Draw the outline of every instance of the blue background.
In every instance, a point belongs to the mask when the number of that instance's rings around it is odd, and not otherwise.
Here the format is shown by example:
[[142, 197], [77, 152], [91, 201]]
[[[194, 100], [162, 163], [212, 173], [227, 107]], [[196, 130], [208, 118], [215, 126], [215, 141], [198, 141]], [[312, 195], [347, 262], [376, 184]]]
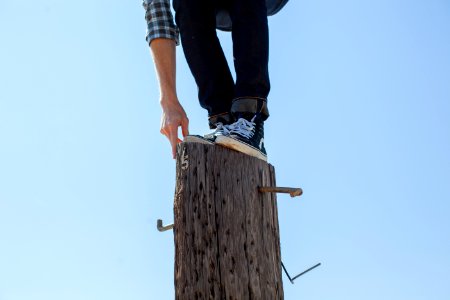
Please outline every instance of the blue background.
[[[442, 0], [417, 1], [405, 0], [356, 1], [304, 0], [289, 2], [281, 12], [270, 19], [270, 66], [272, 89], [269, 100], [271, 116], [266, 125], [266, 143], [270, 161], [276, 168], [278, 185], [304, 188], [305, 194], [300, 198], [278, 197], [283, 260], [292, 276], [321, 261], [322, 266], [298, 279], [293, 286], [284, 276], [285, 299], [347, 300], [450, 299], [450, 2]], [[174, 253], [172, 232], [156, 232], [156, 218], [172, 223], [175, 168], [168, 141], [159, 132], [160, 119], [159, 92], [151, 57], [144, 38], [146, 25], [140, 1], [97, 0], [61, 1], [52, 0], [30, 1], [0, 0], [0, 300], [73, 300], [174, 299], [173, 273]], [[178, 46], [178, 93], [190, 119], [190, 133], [207, 132], [206, 112], [200, 108], [196, 99], [196, 87]], [[230, 35], [219, 33], [227, 58], [232, 61]]]

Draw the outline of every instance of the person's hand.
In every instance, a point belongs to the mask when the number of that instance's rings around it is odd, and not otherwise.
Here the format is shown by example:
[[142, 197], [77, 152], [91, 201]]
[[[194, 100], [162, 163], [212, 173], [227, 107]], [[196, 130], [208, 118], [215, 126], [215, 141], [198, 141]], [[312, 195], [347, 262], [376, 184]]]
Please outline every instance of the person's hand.
[[161, 102], [162, 110], [161, 123], [161, 127], [160, 132], [167, 137], [171, 145], [172, 149], [172, 155], [175, 160], [176, 154], [176, 148], [177, 144], [181, 142], [178, 136], [178, 127], [182, 127], [182, 132], [183, 138], [189, 134], [188, 127], [189, 121], [185, 112], [183, 108], [180, 104], [177, 99], [168, 100], [164, 98]]

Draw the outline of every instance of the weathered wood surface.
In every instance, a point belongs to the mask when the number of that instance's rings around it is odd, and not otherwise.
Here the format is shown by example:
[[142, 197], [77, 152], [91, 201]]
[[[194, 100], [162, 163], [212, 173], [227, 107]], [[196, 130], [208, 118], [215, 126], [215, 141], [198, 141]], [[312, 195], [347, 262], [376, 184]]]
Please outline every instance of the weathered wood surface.
[[175, 271], [175, 287], [176, 299], [188, 300], [195, 299], [283, 299], [278, 217], [275, 193], [258, 193], [258, 186], [275, 186], [275, 172], [273, 166], [258, 159], [218, 146], [189, 143], [181, 143], [178, 148], [177, 163], [177, 180], [174, 205]]

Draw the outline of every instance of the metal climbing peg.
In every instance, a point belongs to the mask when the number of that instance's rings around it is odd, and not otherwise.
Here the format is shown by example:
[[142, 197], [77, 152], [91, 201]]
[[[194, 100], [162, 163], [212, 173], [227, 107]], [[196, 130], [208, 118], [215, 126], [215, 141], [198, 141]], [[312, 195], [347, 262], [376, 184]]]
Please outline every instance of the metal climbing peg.
[[290, 194], [291, 197], [294, 197], [302, 195], [303, 192], [301, 188], [297, 188], [281, 187], [260, 187], [258, 188], [259, 192], [267, 192], [282, 193], [286, 193]]
[[291, 283], [294, 284], [294, 280], [310, 271], [321, 265], [321, 263], [319, 263], [315, 265], [304, 271], [292, 278], [291, 279], [290, 275], [284, 265], [282, 261], [281, 264], [281, 265]]
[[163, 226], [163, 221], [160, 219], [158, 219], [157, 222], [157, 227], [158, 231], [162, 232], [170, 230], [174, 228], [174, 224], [170, 224], [165, 226]]

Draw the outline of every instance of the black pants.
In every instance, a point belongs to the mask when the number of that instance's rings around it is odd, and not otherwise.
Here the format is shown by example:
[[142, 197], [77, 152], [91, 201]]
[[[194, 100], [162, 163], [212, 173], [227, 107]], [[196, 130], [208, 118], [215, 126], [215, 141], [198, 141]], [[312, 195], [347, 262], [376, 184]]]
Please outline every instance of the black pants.
[[[197, 84], [200, 105], [207, 110], [210, 118], [210, 123], [214, 123], [218, 116], [238, 112], [263, 112], [264, 118], [268, 117], [266, 101], [270, 88], [268, 69], [269, 42], [268, 31], [267, 12], [265, 0], [174, 0], [173, 5], [176, 13], [175, 19], [180, 31], [182, 46], [188, 64]], [[216, 12], [220, 9], [227, 9], [232, 21], [232, 33], [234, 62], [236, 73], [236, 83], [233, 79], [216, 33]]]

